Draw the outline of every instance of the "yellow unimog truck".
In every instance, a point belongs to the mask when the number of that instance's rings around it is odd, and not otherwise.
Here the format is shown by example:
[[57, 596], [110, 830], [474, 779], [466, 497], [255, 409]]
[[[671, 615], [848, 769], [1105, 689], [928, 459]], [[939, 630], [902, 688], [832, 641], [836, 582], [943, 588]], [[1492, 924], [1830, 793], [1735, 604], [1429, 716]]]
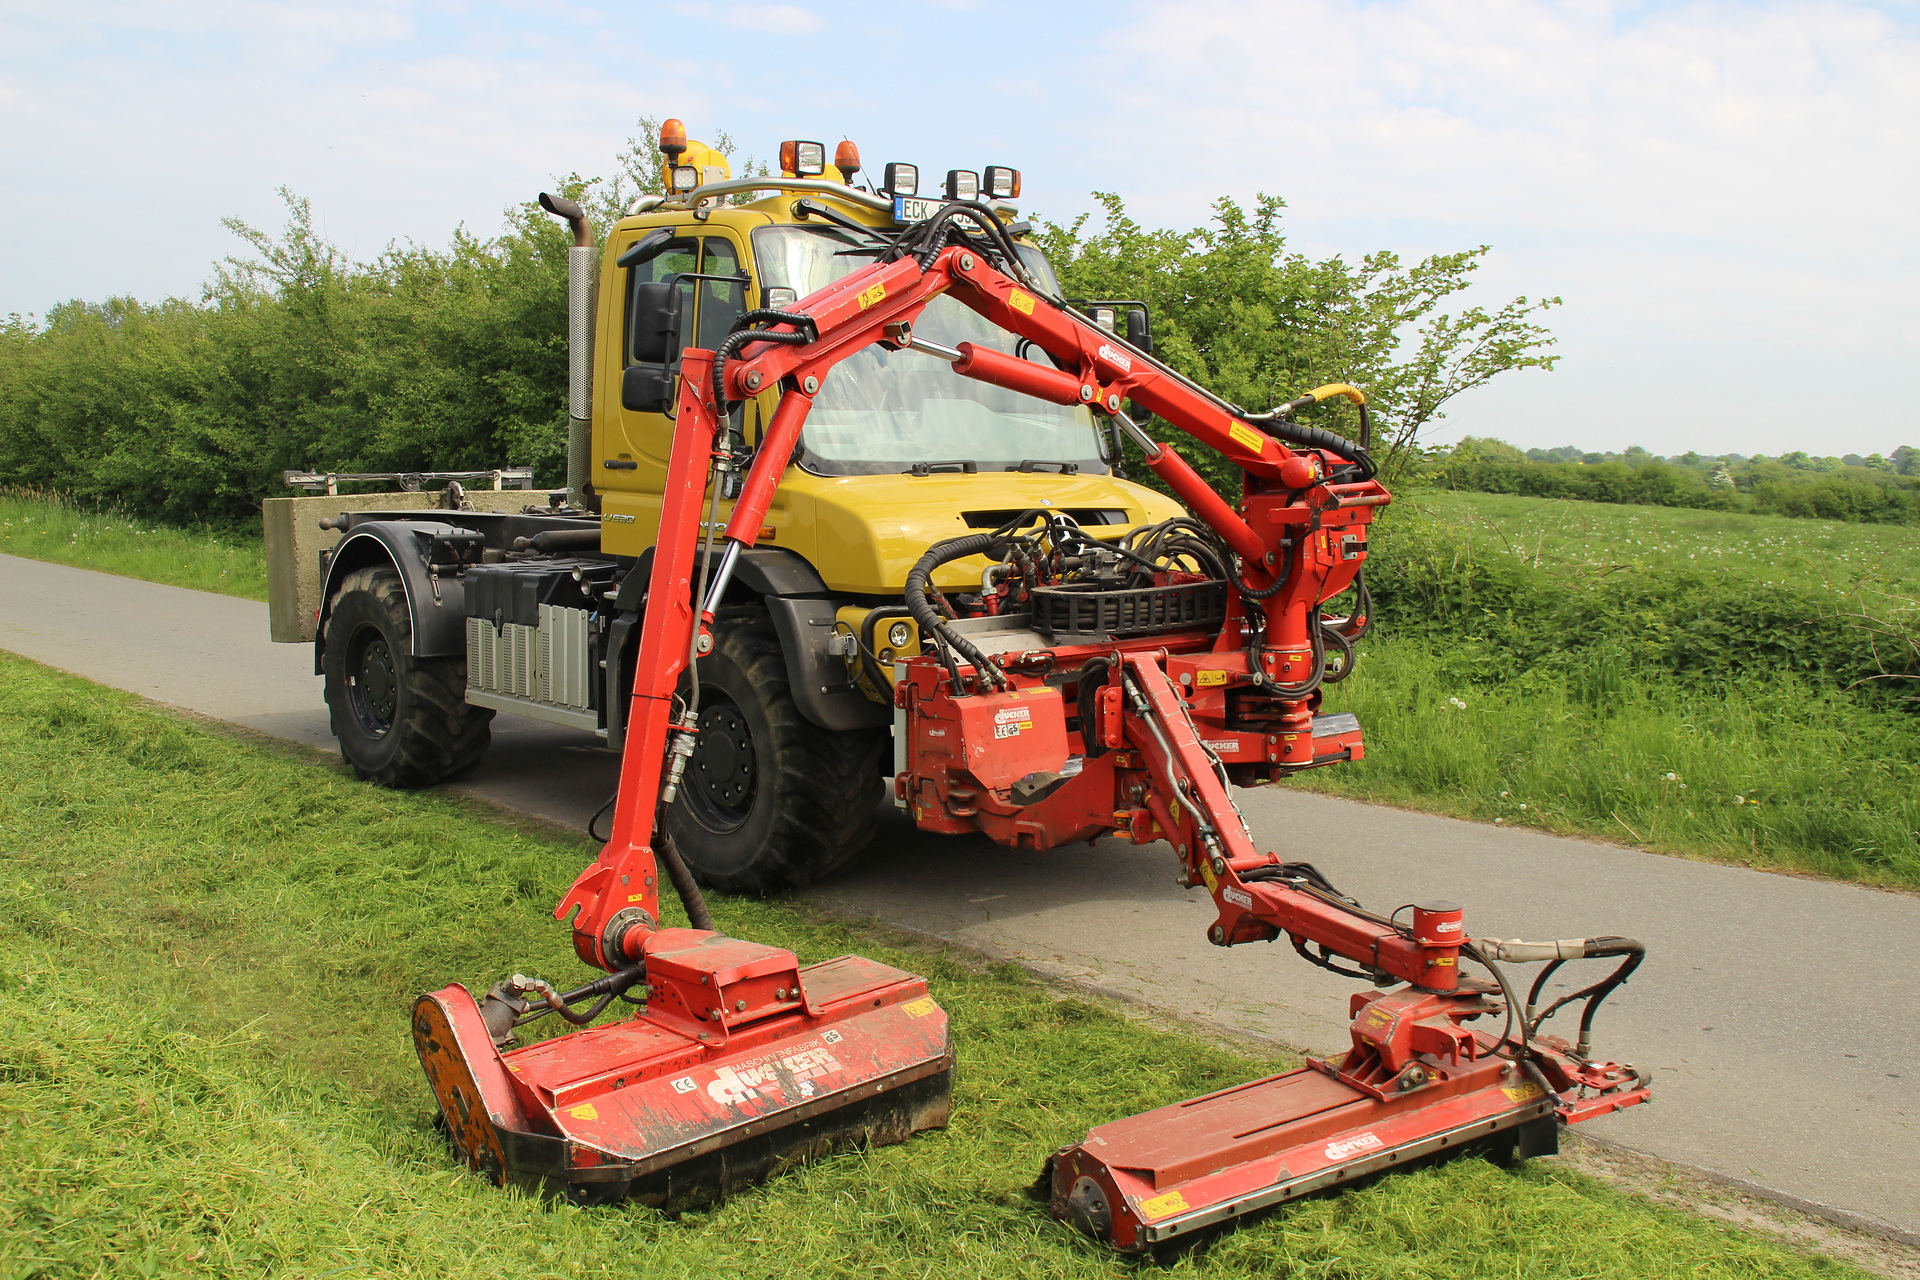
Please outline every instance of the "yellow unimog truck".
[[[472, 769], [488, 748], [490, 719], [500, 710], [574, 727], [620, 745], [668, 456], [680, 350], [717, 348], [747, 309], [781, 307], [874, 260], [896, 227], [925, 218], [944, 201], [920, 198], [914, 166], [888, 164], [882, 183], [858, 187], [858, 153], [841, 143], [830, 178], [821, 143], [782, 143], [782, 174], [731, 179], [722, 158], [669, 123], [661, 138], [671, 194], [639, 198], [598, 243], [577, 204], [543, 194], [542, 205], [571, 223], [568, 487], [537, 506], [513, 491], [426, 493], [271, 500], [266, 515], [275, 640], [312, 641], [340, 751], [361, 778], [391, 787], [427, 787]], [[668, 825], [684, 858], [704, 882], [729, 891], [769, 891], [826, 875], [866, 844], [891, 766], [893, 660], [921, 649], [901, 596], [908, 568], [933, 542], [999, 527], [1029, 510], [1063, 511], [1096, 536], [1182, 515], [1174, 501], [1120, 476], [1118, 440], [1085, 407], [1060, 407], [955, 374], [947, 363], [871, 348], [840, 365], [822, 387], [759, 540], [734, 571], [711, 653], [701, 658], [698, 745]], [[1017, 170], [947, 173], [944, 196], [988, 201], [1035, 276], [1052, 286], [1053, 274], [1016, 215]], [[956, 302], [936, 299], [915, 328], [917, 338], [951, 346], [964, 342], [1045, 361]], [[779, 397], [773, 386], [738, 410], [729, 434], [744, 460]], [[1084, 303], [1088, 313], [1150, 350], [1144, 308], [1131, 303]], [[960, 597], [980, 590], [985, 562], [961, 561], [936, 574], [935, 586]], [[732, 495], [719, 492], [714, 518], [725, 525]]]

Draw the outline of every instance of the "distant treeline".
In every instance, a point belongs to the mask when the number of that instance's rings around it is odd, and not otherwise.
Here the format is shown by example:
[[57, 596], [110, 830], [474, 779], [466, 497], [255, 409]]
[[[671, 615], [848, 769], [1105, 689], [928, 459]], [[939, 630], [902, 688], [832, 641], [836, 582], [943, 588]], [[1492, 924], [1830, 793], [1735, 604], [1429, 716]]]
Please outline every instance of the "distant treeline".
[[1797, 451], [1775, 457], [1689, 454], [1661, 458], [1636, 445], [1623, 453], [1587, 453], [1572, 447], [1524, 451], [1497, 439], [1468, 436], [1450, 449], [1434, 450], [1416, 467], [1419, 480], [1442, 487], [1527, 496], [1696, 508], [1868, 523], [1920, 524], [1920, 449], [1904, 445], [1890, 455], [1815, 457]]

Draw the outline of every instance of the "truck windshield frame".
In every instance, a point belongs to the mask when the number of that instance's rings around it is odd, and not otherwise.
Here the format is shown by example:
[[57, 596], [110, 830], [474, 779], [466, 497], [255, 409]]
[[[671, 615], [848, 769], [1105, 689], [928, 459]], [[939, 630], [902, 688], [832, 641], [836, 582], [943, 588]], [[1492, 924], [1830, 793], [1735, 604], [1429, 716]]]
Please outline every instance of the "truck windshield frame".
[[[1016, 469], [1023, 463], [1072, 464], [1082, 473], [1108, 474], [1100, 432], [1091, 412], [1083, 406], [1060, 406], [962, 376], [939, 358], [909, 351], [889, 352], [876, 344], [837, 364], [824, 380], [802, 433], [800, 467], [823, 476], [904, 473], [919, 465], [973, 461], [982, 472]], [[764, 288], [785, 287], [801, 298], [872, 262], [877, 251], [869, 241], [834, 227], [779, 225], [758, 227], [751, 233], [757, 268]], [[914, 329], [919, 336], [950, 347], [965, 342], [1046, 363], [1046, 354], [988, 322], [953, 298], [939, 297], [926, 307]], [[1038, 250], [1018, 245], [1024, 265], [1053, 293], [1059, 292], [1050, 267]]]

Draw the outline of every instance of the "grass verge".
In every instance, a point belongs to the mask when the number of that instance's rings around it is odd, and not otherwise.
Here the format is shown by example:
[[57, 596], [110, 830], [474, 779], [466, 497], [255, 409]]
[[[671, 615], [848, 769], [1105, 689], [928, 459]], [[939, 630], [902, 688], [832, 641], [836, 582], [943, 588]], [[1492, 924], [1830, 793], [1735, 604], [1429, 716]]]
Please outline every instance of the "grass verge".
[[182, 529], [108, 509], [91, 509], [34, 491], [0, 490], [0, 553], [37, 559], [156, 582], [263, 601], [268, 597], [262, 540], [205, 529]]
[[[495, 822], [451, 797], [384, 793], [271, 748], [232, 740], [91, 684], [0, 654], [0, 841], [8, 855], [0, 896], [0, 1265], [7, 1280], [113, 1275], [435, 1276], [1129, 1276], [1135, 1268], [1069, 1233], [1023, 1194], [1043, 1154], [1097, 1122], [1253, 1075], [1275, 1066], [1054, 996], [1017, 972], [879, 944], [776, 903], [719, 899], [715, 912], [734, 933], [794, 948], [808, 961], [854, 949], [926, 973], [953, 1016], [961, 1056], [954, 1127], [904, 1145], [835, 1158], [768, 1184], [711, 1213], [670, 1220], [644, 1209], [578, 1210], [500, 1192], [453, 1168], [433, 1130], [405, 1028], [409, 996], [453, 977], [483, 985], [514, 965], [562, 981], [580, 972], [547, 909], [589, 851], [581, 841]], [[1791, 1279], [1862, 1274], [1624, 1194], [1538, 1161], [1513, 1173], [1467, 1158], [1285, 1208], [1180, 1264], [1189, 1275], [1644, 1277], [1656, 1257], [1661, 1275]]]
[[1490, 682], [1486, 671], [1497, 660], [1466, 645], [1447, 647], [1378, 638], [1366, 641], [1354, 675], [1329, 695], [1329, 705], [1358, 714], [1368, 731], [1368, 756], [1362, 763], [1304, 774], [1291, 785], [1465, 817], [1603, 838], [1657, 850], [1905, 888], [1920, 888], [1920, 768], [1912, 714], [1867, 708], [1849, 696], [1785, 674], [1710, 691], [1615, 670], [1598, 682], [1605, 692], [1596, 699], [1591, 670], [1574, 680], [1542, 671]]

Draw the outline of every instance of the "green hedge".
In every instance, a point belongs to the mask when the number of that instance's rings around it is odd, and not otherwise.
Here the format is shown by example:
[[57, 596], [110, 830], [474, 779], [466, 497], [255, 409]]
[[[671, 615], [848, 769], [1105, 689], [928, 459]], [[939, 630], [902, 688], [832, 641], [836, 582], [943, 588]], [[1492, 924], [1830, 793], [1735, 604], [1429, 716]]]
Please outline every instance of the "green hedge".
[[257, 522], [259, 498], [281, 492], [280, 471], [297, 467], [371, 471], [461, 469], [530, 463], [542, 480], [556, 480], [565, 467], [565, 228], [531, 208], [517, 212], [505, 235], [489, 241], [459, 234], [447, 250], [396, 246], [368, 264], [351, 264], [315, 235], [306, 203], [290, 198], [291, 224], [279, 240], [234, 224], [261, 254], [257, 263], [228, 263], [199, 301], [70, 303], [55, 308], [41, 325], [15, 315], [0, 330], [0, 484], [46, 490], [184, 524], [243, 525]]
[[1738, 477], [1716, 486], [1709, 471], [1653, 460], [1632, 464], [1614, 460], [1592, 464], [1453, 456], [1424, 469], [1424, 480], [1448, 488], [1503, 494], [1614, 503], [1657, 505], [1869, 523], [1920, 524], [1920, 479], [1857, 466], [1830, 471], [1801, 471], [1776, 463], [1750, 464]]

